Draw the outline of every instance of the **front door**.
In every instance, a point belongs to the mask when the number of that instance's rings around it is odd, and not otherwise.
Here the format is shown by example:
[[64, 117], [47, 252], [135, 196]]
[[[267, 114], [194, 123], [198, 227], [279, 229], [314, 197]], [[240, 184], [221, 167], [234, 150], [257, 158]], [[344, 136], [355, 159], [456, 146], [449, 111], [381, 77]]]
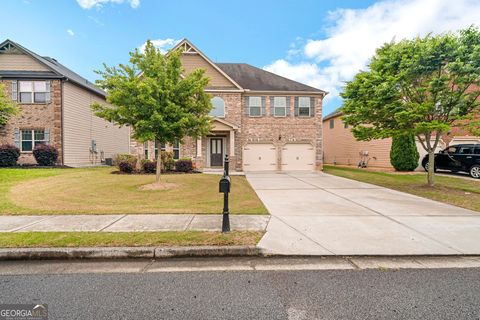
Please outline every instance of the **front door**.
[[223, 139], [221, 138], [211, 138], [210, 141], [210, 163], [212, 167], [217, 166], [222, 166], [223, 158]]

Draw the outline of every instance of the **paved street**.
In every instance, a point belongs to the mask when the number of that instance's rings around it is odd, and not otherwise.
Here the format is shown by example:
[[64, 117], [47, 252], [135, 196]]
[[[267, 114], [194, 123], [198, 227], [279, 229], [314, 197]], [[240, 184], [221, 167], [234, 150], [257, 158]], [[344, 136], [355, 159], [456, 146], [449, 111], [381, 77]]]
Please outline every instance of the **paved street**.
[[248, 173], [247, 178], [272, 215], [265, 235], [259, 245], [266, 253], [283, 254], [326, 255], [435, 255], [480, 254], [480, 213], [369, 184], [321, 173], [299, 172], [290, 173]]
[[[351, 264], [345, 264], [333, 257], [326, 260], [316, 258], [291, 260], [266, 260], [256, 261], [241, 259], [230, 260], [214, 259], [210, 260], [122, 261], [115, 262], [87, 261], [65, 261], [0, 262], [0, 303], [48, 303], [50, 319], [287, 319], [295, 320], [318, 319], [478, 319], [480, 315], [480, 268], [430, 269], [373, 269], [359, 270]], [[396, 262], [408, 267], [408, 260], [403, 259]]]

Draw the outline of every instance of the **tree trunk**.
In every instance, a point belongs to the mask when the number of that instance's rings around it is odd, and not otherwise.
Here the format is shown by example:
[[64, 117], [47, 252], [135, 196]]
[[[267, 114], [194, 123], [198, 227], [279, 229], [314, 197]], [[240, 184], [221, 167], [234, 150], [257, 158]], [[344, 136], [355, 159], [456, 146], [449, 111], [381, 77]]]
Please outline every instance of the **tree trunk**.
[[428, 175], [427, 173], [428, 186], [433, 187], [435, 183], [435, 177], [434, 173], [435, 169], [435, 149], [430, 149], [428, 152]]
[[157, 146], [157, 150], [158, 150], [157, 154], [156, 165], [156, 182], [157, 184], [160, 183], [161, 173], [161, 166], [162, 168], [161, 159], [161, 145], [160, 141], [157, 140], [156, 142]]

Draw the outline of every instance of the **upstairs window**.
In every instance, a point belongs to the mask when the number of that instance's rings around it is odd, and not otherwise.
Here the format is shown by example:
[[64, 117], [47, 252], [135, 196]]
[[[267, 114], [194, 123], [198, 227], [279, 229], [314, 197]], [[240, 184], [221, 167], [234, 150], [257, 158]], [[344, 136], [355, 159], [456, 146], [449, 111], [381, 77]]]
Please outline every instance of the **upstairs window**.
[[329, 128], [332, 129], [334, 128], [335, 123], [334, 119], [331, 119], [329, 122]]
[[254, 117], [260, 117], [262, 114], [262, 101], [261, 97], [249, 97], [249, 105], [248, 103], [249, 111], [249, 116]]
[[46, 103], [50, 102], [50, 81], [18, 81], [18, 90], [17, 88], [18, 94], [19, 102], [24, 104], [31, 103]]
[[210, 116], [215, 117], [225, 118], [225, 103], [223, 99], [219, 97], [213, 97], [211, 100], [211, 102], [213, 106], [212, 110], [210, 112]]
[[287, 98], [285, 97], [273, 97], [273, 115], [276, 117], [285, 117], [287, 114]]
[[299, 97], [298, 100], [298, 116], [302, 116], [306, 117], [310, 116], [311, 102], [311, 98], [309, 97]]

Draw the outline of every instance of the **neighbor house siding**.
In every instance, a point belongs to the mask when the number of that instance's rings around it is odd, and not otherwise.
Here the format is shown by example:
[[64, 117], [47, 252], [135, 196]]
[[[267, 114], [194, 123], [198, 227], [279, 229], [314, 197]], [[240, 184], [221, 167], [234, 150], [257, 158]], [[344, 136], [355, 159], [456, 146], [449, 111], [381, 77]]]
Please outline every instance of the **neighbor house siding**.
[[[64, 113], [63, 117], [64, 121], [64, 159], [65, 165], [72, 166], [80, 166], [100, 164], [102, 151], [105, 158], [110, 158], [119, 153], [129, 153], [129, 129], [125, 127], [120, 128], [114, 125], [109, 122], [95, 116], [91, 110], [90, 106], [93, 102], [106, 103], [104, 99], [67, 81], [64, 85]], [[92, 140], [96, 141], [97, 154], [90, 151]]]
[[25, 54], [8, 54], [4, 53], [0, 55], [0, 70], [9, 70], [32, 71], [50, 71], [46, 66], [40, 63], [31, 57]]
[[217, 70], [207, 61], [203, 57], [198, 54], [183, 54], [181, 58], [182, 65], [185, 70], [187, 74], [197, 69], [205, 69], [205, 74], [210, 80], [208, 87], [216, 87], [235, 88], [232, 82]]

